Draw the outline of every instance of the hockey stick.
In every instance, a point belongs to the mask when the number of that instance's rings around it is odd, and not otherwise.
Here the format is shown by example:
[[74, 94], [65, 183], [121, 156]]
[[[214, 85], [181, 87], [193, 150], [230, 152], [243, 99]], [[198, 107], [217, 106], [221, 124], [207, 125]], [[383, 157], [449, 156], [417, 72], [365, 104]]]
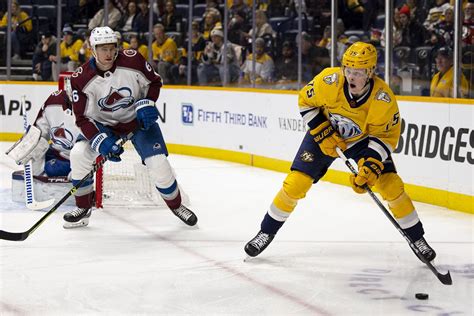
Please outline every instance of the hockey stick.
[[[34, 224], [31, 228], [24, 232], [9, 232], [0, 230], [0, 239], [14, 241], [23, 241], [26, 239], [53, 213], [71, 196], [75, 194], [77, 190], [81, 187], [84, 182], [93, 177], [95, 173], [112, 155], [107, 155], [102, 157], [104, 158], [94, 164], [93, 169], [85, 176], [62, 197], [49, 211]], [[122, 138], [117, 144], [122, 147], [133, 135], [133, 133], [129, 133], [126, 138]]]
[[[33, 179], [33, 168], [31, 160], [24, 165], [24, 173], [25, 195], [25, 199], [26, 207], [31, 210], [38, 210], [46, 208], [50, 206], [54, 203], [54, 198], [46, 201], [36, 201], [34, 196]], [[26, 131], [28, 127], [26, 106], [25, 105], [25, 94], [21, 98], [21, 109], [23, 112], [23, 116], [24, 130]]]
[[[414, 242], [403, 230], [399, 224], [392, 216], [383, 204], [371, 189], [366, 185], [362, 188], [364, 188], [386, 216], [399, 232], [406, 240], [419, 259], [428, 266], [428, 267], [436, 276], [442, 284], [447, 285], [451, 285], [452, 281], [449, 270], [446, 274], [442, 274], [435, 268], [431, 262], [425, 260], [424, 258], [414, 244]], [[355, 175], [357, 175], [357, 171], [350, 162], [340, 148], [336, 147], [336, 150], [339, 156], [344, 162], [351, 172]]]

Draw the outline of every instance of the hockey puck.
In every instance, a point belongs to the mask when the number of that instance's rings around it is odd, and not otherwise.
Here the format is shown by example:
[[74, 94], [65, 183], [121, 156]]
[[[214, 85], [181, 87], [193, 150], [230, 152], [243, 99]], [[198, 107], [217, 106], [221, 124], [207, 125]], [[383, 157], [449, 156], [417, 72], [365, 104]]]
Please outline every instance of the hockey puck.
[[427, 300], [429, 297], [429, 295], [425, 293], [416, 293], [415, 296], [417, 299], [422, 300]]

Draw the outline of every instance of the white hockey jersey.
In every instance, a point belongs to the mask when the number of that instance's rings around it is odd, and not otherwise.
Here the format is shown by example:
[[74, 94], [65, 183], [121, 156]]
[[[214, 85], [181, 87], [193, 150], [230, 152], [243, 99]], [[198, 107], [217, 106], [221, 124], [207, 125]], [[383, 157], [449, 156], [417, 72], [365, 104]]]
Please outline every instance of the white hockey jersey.
[[76, 124], [87, 139], [91, 139], [100, 132], [95, 123], [100, 123], [112, 129], [116, 134], [125, 135], [136, 130], [138, 126], [134, 103], [138, 100], [144, 98], [157, 101], [162, 84], [160, 77], [143, 57], [134, 50], [125, 50], [119, 53], [111, 69], [104, 72], [97, 68], [95, 64], [95, 59], [90, 60], [74, 72], [71, 77], [73, 108], [76, 119]]
[[61, 90], [52, 93], [44, 103], [40, 110], [34, 123], [34, 125], [40, 129], [43, 137], [52, 142], [50, 146], [55, 152], [59, 158], [63, 158], [69, 160], [70, 151], [76, 141], [80, 131], [75, 124], [75, 119], [73, 115], [71, 104], [67, 100], [67, 95], [65, 91]]

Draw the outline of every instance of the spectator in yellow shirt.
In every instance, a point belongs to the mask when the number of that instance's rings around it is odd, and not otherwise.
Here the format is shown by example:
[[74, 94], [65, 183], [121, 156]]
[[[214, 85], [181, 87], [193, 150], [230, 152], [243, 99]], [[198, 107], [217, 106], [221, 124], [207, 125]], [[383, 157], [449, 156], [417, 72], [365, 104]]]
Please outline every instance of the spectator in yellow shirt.
[[[26, 12], [22, 11], [17, 0], [12, 0], [12, 11], [11, 15], [12, 19], [11, 28], [11, 34], [12, 52], [13, 54], [12, 59], [17, 60], [21, 58], [22, 45], [26, 45], [32, 30], [32, 22], [30, 18]], [[0, 22], [0, 30], [6, 30], [8, 23], [8, 12], [6, 12]]]
[[177, 46], [174, 40], [165, 34], [164, 26], [159, 23], [154, 26], [153, 31], [154, 36], [155, 40], [152, 44], [153, 61], [155, 62], [156, 68], [158, 73], [162, 78], [164, 83], [172, 83], [171, 67], [178, 63], [178, 53]]
[[[453, 52], [451, 48], [446, 46], [439, 49], [435, 58], [436, 62], [436, 66], [439, 72], [434, 75], [431, 81], [430, 96], [435, 97], [453, 97], [453, 83], [454, 79], [453, 66]], [[467, 96], [468, 88], [468, 84], [467, 80], [461, 72], [461, 95], [457, 97], [463, 98]]]
[[63, 35], [63, 39], [60, 45], [60, 58], [52, 54], [49, 58], [52, 63], [53, 80], [56, 81], [58, 80], [57, 67], [60, 66], [60, 72], [66, 71], [73, 72], [80, 65], [79, 58], [79, 54], [81, 49], [83, 45], [83, 41], [79, 38], [76, 37], [72, 29], [69, 25], [65, 25], [62, 31]]

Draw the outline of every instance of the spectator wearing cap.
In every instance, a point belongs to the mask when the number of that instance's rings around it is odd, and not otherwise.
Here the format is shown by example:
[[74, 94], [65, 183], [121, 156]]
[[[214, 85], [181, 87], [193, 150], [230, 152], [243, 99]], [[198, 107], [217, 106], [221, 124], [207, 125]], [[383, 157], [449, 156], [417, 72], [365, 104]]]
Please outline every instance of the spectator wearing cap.
[[445, 46], [453, 47], [454, 41], [454, 13], [453, 9], [450, 5], [444, 12], [445, 19], [434, 25], [430, 34], [429, 45], [438, 48]]
[[[453, 50], [449, 47], [446, 46], [439, 49], [435, 59], [438, 72], [433, 77], [431, 81], [430, 92], [430, 96], [435, 97], [453, 97], [453, 77], [454, 73], [453, 68]], [[468, 83], [466, 77], [461, 73], [461, 98], [466, 97], [468, 90]]]
[[[231, 83], [238, 81], [240, 70], [238, 61], [233, 44], [229, 43], [224, 47], [224, 34], [221, 28], [216, 28], [211, 31], [211, 41], [207, 42], [203, 52], [201, 62], [198, 67], [197, 71], [199, 84], [202, 85], [206, 85], [210, 83], [219, 82], [222, 84], [226, 71], [228, 74], [228, 78]], [[227, 69], [224, 69], [224, 54], [226, 54], [227, 62]], [[226, 46], [226, 51], [223, 50]]]
[[33, 72], [33, 80], [39, 80], [48, 81], [52, 80], [52, 63], [49, 59], [49, 56], [55, 55], [56, 51], [57, 40], [56, 37], [51, 34], [51, 32], [46, 32], [41, 35], [41, 40], [37, 45], [34, 52], [32, 60]]
[[99, 26], [108, 26], [113, 29], [115, 29], [118, 25], [121, 19], [122, 15], [120, 11], [116, 6], [115, 2], [113, 0], [109, 0], [108, 3], [108, 21], [106, 25], [105, 22], [105, 18], [104, 20], [105, 11], [103, 8], [99, 10], [89, 22], [88, 26], [89, 30], [91, 30]]
[[445, 11], [450, 5], [448, 0], [436, 0], [436, 6], [430, 9], [426, 18], [423, 24], [423, 25], [427, 31], [432, 31], [435, 24], [440, 22], [443, 18], [444, 13]]
[[243, 77], [240, 84], [252, 84], [254, 83], [258, 85], [267, 84], [273, 81], [273, 77], [275, 69], [274, 62], [272, 58], [265, 52], [265, 41], [260, 37], [255, 40], [255, 73], [253, 73], [253, 62], [254, 54], [252, 53], [248, 55], [245, 61], [241, 67]]
[[[12, 20], [11, 27], [11, 32], [12, 54], [13, 54], [12, 59], [16, 60], [21, 58], [22, 47], [28, 43], [32, 29], [32, 22], [30, 18], [26, 12], [22, 11], [17, 0], [13, 0], [11, 7], [11, 16]], [[0, 30], [5, 30], [8, 24], [8, 12], [6, 12], [0, 22]]]
[[155, 62], [156, 68], [164, 83], [173, 83], [172, 80], [171, 67], [177, 64], [179, 60], [178, 55], [178, 51], [176, 43], [173, 39], [165, 34], [165, 30], [162, 24], [159, 23], [154, 26], [153, 31], [154, 36], [155, 40], [152, 44], [153, 61]]
[[83, 42], [80, 38], [75, 36], [73, 29], [69, 25], [65, 25], [62, 31], [63, 35], [63, 39], [60, 44], [60, 59], [55, 55], [50, 55], [49, 59], [52, 63], [52, 70], [53, 80], [56, 81], [58, 80], [57, 67], [60, 67], [60, 72], [66, 71], [73, 72], [79, 66], [80, 62], [79, 57], [80, 50], [83, 46]]
[[415, 20], [410, 19], [410, 11], [409, 6], [405, 5], [399, 10], [400, 22], [400, 35], [399, 46], [405, 46], [413, 48], [420, 46], [424, 44], [427, 36], [426, 30]]

